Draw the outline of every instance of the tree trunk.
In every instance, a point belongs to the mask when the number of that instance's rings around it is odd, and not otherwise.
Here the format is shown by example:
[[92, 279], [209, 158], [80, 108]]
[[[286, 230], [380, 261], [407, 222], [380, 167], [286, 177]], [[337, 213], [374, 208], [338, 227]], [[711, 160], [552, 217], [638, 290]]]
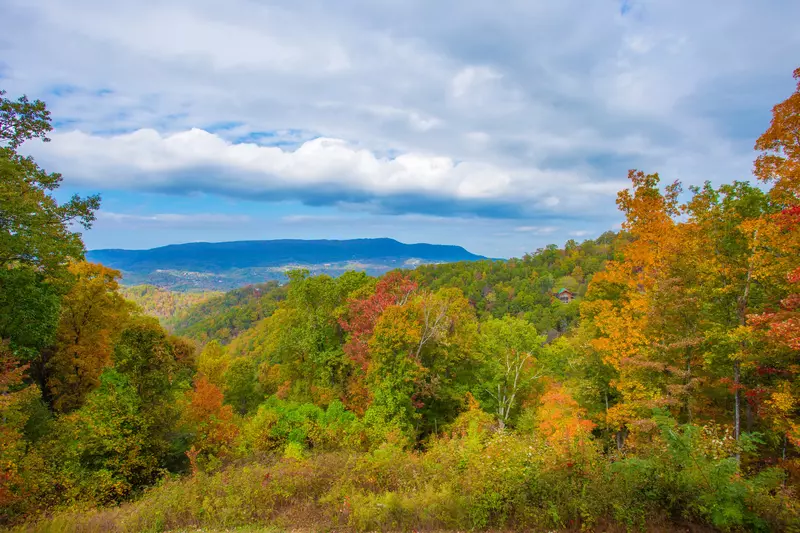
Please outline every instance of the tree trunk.
[[[739, 389], [740, 381], [740, 361], [734, 361], [734, 385], [735, 389], [734, 400], [734, 438], [738, 443], [740, 436], [740, 387]], [[741, 455], [738, 448], [735, 456], [738, 463], [741, 459]]]
[[625, 440], [627, 436], [627, 429], [623, 428], [618, 431], [615, 436], [616, 440], [617, 449], [621, 452], [624, 446]]
[[753, 425], [754, 421], [754, 412], [751, 405], [751, 401], [745, 401], [745, 410], [746, 426], [746, 430], [748, 433], [752, 432]]
[[689, 351], [687, 355], [686, 368], [686, 376], [684, 382], [684, 392], [685, 396], [684, 405], [684, 409], [686, 413], [686, 419], [687, 423], [691, 423], [692, 419], [691, 407], [690, 400], [689, 390], [689, 386], [691, 379], [691, 351]]

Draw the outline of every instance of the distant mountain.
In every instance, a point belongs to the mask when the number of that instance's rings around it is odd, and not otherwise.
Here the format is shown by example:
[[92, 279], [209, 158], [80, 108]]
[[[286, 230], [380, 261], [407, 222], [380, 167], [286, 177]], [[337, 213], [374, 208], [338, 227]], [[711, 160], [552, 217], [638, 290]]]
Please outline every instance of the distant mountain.
[[458, 246], [425, 244], [404, 244], [392, 239], [375, 239], [333, 240], [281, 240], [178, 244], [145, 250], [106, 249], [89, 251], [86, 259], [123, 271], [123, 284], [132, 285], [144, 283], [175, 290], [217, 289], [224, 290], [270, 280], [284, 281], [286, 271], [296, 268], [305, 268], [315, 274], [326, 273], [334, 276], [349, 270], [360, 270], [377, 275], [396, 268], [412, 268], [422, 264], [432, 264], [485, 259]]

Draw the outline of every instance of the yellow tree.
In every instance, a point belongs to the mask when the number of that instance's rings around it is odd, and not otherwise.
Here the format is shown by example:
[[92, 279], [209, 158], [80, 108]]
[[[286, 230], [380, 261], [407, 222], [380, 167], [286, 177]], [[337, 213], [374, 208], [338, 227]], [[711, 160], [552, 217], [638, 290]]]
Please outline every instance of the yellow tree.
[[104, 368], [109, 365], [115, 341], [131, 311], [131, 306], [119, 293], [118, 280], [120, 273], [102, 265], [84, 262], [70, 264], [69, 269], [75, 280], [71, 289], [62, 301], [54, 355], [50, 362], [51, 376], [48, 384], [54, 399], [53, 405], [56, 410], [63, 412], [73, 410], [81, 405], [86, 395], [98, 385], [98, 379]]
[[670, 265], [681, 246], [681, 239], [674, 218], [678, 213], [678, 196], [681, 190], [678, 183], [670, 184], [663, 194], [659, 188], [658, 174], [647, 175], [640, 171], [630, 170], [629, 175], [633, 188], [619, 193], [617, 203], [626, 216], [623, 228], [632, 240], [622, 248], [622, 258], [608, 263], [605, 271], [594, 276], [587, 292], [587, 298], [582, 307], [582, 314], [597, 328], [598, 336], [593, 342], [593, 347], [603, 356], [603, 361], [617, 370], [618, 376], [612, 383], [620, 395], [620, 402], [608, 410], [607, 425], [616, 430], [617, 447], [621, 449], [629, 430], [644, 427], [643, 422], [650, 417], [652, 408], [663, 406], [666, 400], [663, 384], [659, 378], [667, 368], [658, 358], [658, 350], [653, 346], [662, 342], [658, 328], [652, 327], [653, 295], [660, 279], [667, 275]]
[[223, 387], [225, 382], [224, 375], [230, 365], [231, 359], [226, 350], [218, 341], [215, 340], [208, 343], [203, 349], [197, 359], [197, 370], [199, 374], [206, 377], [209, 382], [219, 387]]

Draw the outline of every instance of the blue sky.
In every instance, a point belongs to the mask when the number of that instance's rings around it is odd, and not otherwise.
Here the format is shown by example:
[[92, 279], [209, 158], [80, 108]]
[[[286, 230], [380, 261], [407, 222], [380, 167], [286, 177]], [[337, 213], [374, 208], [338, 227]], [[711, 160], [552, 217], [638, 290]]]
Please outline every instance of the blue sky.
[[179, 242], [250, 239], [392, 237], [402, 241], [456, 244], [492, 257], [518, 256], [546, 244], [596, 236], [620, 223], [614, 200], [631, 167], [692, 184], [750, 178], [754, 139], [768, 126], [771, 107], [791, 93], [800, 50], [800, 3], [788, 0], [756, 3], [749, 0], [711, 1], [665, 0], [453, 1], [193, 0], [0, 0], [0, 88], [46, 100], [57, 125], [51, 143], [25, 146], [45, 167], [65, 175], [61, 195], [101, 192], [103, 204], [94, 228], [84, 235], [88, 247], [142, 248]]

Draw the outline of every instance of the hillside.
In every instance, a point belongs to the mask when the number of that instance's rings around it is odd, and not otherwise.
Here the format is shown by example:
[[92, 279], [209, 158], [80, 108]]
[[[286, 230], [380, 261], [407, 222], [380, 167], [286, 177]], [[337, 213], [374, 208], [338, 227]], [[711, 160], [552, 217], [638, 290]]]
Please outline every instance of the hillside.
[[149, 285], [137, 285], [120, 288], [120, 292], [125, 298], [134, 302], [141, 307], [144, 312], [163, 321], [172, 318], [188, 309], [209, 299], [225, 293], [214, 291], [204, 291], [182, 292], [172, 291]]
[[104, 249], [88, 251], [87, 260], [100, 263], [123, 272], [123, 283], [127, 285], [149, 284], [175, 290], [205, 289], [224, 290], [271, 280], [284, 281], [286, 271], [296, 268], [305, 268], [313, 274], [326, 274], [337, 276], [348, 270], [364, 271], [371, 275], [379, 275], [396, 268], [412, 268], [421, 264], [444, 263], [485, 259], [458, 246], [425, 244], [406, 244], [386, 238], [379, 239], [331, 240], [281, 240], [178, 244], [145, 250]]
[[[578, 317], [578, 305], [594, 274], [602, 270], [606, 262], [613, 259], [615, 252], [627, 239], [625, 235], [607, 232], [594, 240], [587, 240], [581, 243], [570, 241], [562, 248], [551, 245], [523, 257], [502, 261], [485, 260], [435, 265], [423, 265], [407, 273], [419, 284], [433, 290], [449, 287], [459, 288], [474, 307], [480, 318], [500, 318], [506, 315], [522, 317], [534, 324], [540, 332], [552, 335], [565, 331]], [[578, 298], [567, 306], [556, 300], [552, 295], [562, 288], [570, 289]]]
[[166, 327], [175, 333], [202, 343], [214, 340], [226, 343], [258, 321], [272, 314], [280, 301], [285, 298], [286, 288], [279, 286], [277, 282], [272, 282], [248, 286], [214, 296], [187, 308], [164, 321]]

